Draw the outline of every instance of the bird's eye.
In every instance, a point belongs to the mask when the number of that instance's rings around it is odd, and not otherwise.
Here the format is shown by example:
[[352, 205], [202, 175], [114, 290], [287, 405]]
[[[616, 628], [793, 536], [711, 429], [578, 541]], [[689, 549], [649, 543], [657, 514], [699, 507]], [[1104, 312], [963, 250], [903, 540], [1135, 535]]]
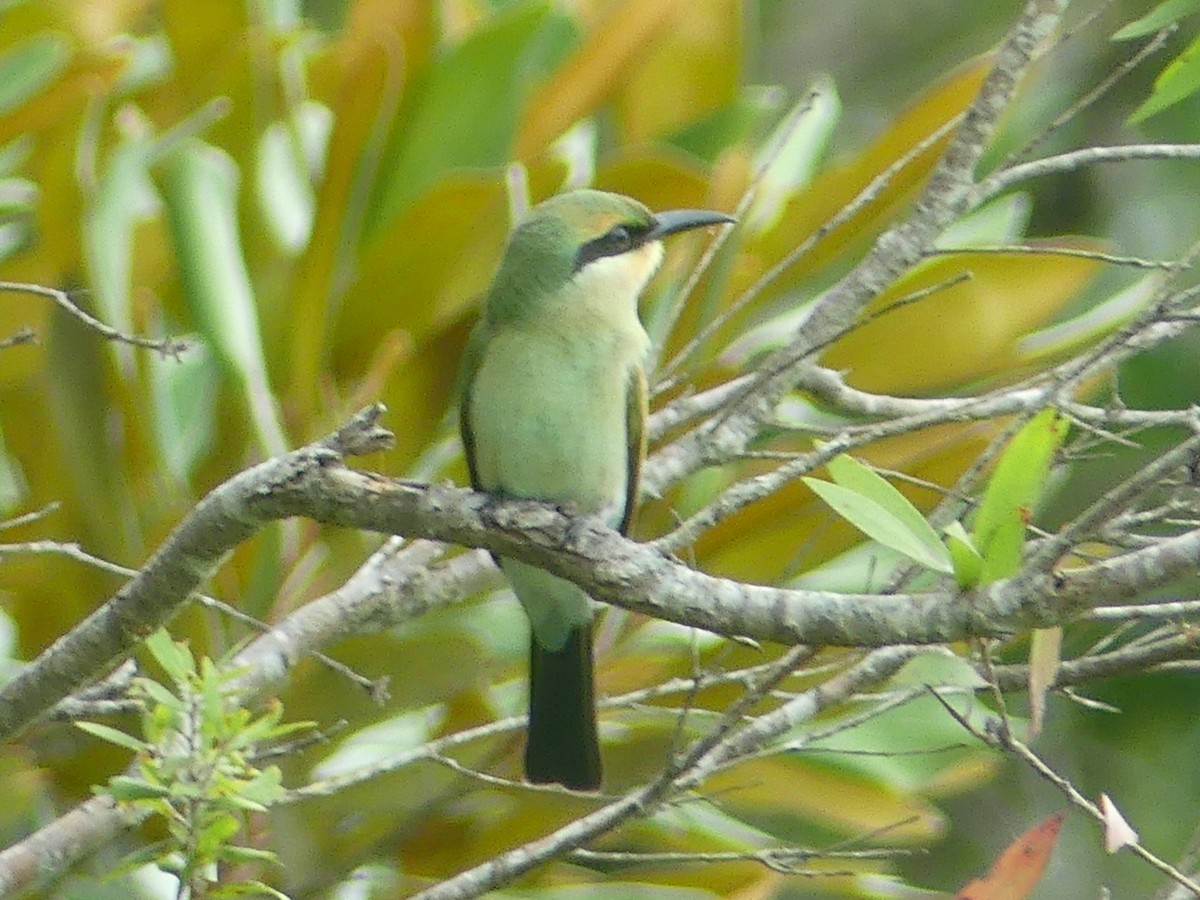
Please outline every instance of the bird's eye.
[[578, 271], [590, 262], [607, 257], [619, 256], [634, 249], [642, 243], [650, 230], [648, 226], [644, 228], [637, 225], [617, 224], [607, 232], [597, 237], [580, 247], [575, 260], [575, 271]]
[[616, 252], [622, 252], [628, 249], [632, 246], [632, 235], [629, 229], [623, 225], [617, 225], [610, 230], [605, 236], [605, 241], [609, 248]]

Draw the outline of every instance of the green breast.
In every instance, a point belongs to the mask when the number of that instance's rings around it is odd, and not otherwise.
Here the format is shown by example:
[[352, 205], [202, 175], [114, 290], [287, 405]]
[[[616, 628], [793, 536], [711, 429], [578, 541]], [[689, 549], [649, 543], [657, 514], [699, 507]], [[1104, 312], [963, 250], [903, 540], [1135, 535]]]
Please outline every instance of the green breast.
[[629, 458], [626, 430], [626, 407], [630, 368], [640, 362], [641, 347], [590, 334], [572, 342], [539, 328], [506, 328], [487, 341], [471, 390], [470, 421], [475, 447], [475, 467], [483, 488], [517, 497], [574, 503], [583, 512], [610, 511], [615, 522], [623, 511]]

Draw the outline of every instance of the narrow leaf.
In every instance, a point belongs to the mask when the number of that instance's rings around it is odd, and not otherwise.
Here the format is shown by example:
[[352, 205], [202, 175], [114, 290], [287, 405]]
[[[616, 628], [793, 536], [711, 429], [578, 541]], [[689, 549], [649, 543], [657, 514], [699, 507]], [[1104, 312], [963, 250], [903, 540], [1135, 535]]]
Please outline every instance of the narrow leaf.
[[156, 785], [142, 779], [121, 775], [112, 777], [108, 784], [108, 791], [115, 800], [127, 802], [146, 799], [160, 799], [171, 796], [171, 790], [161, 785]]
[[1061, 662], [1062, 627], [1047, 628], [1033, 631], [1030, 653], [1029, 693], [1030, 697], [1030, 738], [1034, 737], [1041, 732], [1045, 716], [1047, 694], [1057, 675]]
[[158, 682], [148, 678], [136, 678], [134, 683], [138, 691], [142, 692], [151, 701], [172, 710], [178, 710], [182, 705], [182, 700], [163, 685]]
[[153, 432], [159, 456], [167, 473], [181, 485], [187, 485], [192, 474], [213, 446], [218, 419], [215, 413], [219, 383], [219, 372], [214, 358], [207, 345], [197, 336], [188, 336], [188, 351], [176, 359], [152, 355], [146, 360], [150, 383]]
[[270, 455], [280, 455], [288, 449], [268, 377], [254, 292], [240, 235], [238, 209], [239, 178], [236, 164], [225, 152], [192, 138], [184, 142], [163, 161], [162, 193], [168, 210], [174, 249], [180, 265], [185, 300], [213, 349], [245, 397], [262, 449]]
[[959, 521], [955, 521], [945, 529], [944, 534], [947, 548], [950, 552], [957, 584], [962, 590], [968, 590], [978, 586], [982, 575], [983, 559], [970, 536]]
[[913, 534], [905, 523], [875, 501], [840, 485], [804, 477], [804, 483], [836, 512], [861, 531], [881, 544], [905, 555], [927, 568], [950, 575], [954, 571], [947, 550], [938, 542], [936, 551]]
[[913, 537], [927, 546], [931, 555], [940, 558], [946, 555], [944, 547], [936, 532], [919, 510], [893, 485], [866, 465], [844, 453], [830, 461], [827, 467], [835, 482], [877, 503], [905, 526]]
[[65, 36], [50, 32], [43, 32], [20, 42], [6, 50], [0, 57], [0, 112], [6, 112], [31, 99], [62, 73], [70, 60], [71, 46]]
[[1129, 118], [1130, 124], [1137, 124], [1164, 109], [1193, 95], [1200, 90], [1200, 37], [1198, 37], [1173, 60], [1163, 71], [1156, 80], [1152, 94]]
[[220, 848], [216, 854], [222, 861], [234, 863], [269, 863], [274, 864], [278, 863], [278, 857], [273, 851], [235, 845]]
[[179, 684], [186, 683], [196, 671], [195, 662], [190, 651], [185, 644], [174, 641], [166, 630], [160, 628], [144, 640], [147, 649], [170, 678]]
[[1156, 32], [1184, 17], [1200, 11], [1200, 0], [1165, 0], [1147, 14], [1123, 27], [1113, 34], [1112, 39], [1116, 41], [1130, 40]]
[[228, 897], [252, 897], [257, 898], [268, 897], [274, 900], [291, 900], [288, 896], [262, 882], [255, 880], [215, 886], [208, 892], [208, 896], [216, 900]]
[[74, 724], [83, 731], [103, 740], [127, 748], [137, 753], [145, 750], [149, 747], [145, 742], [115, 728], [98, 723], [85, 721], [79, 721]]
[[975, 519], [974, 544], [984, 559], [981, 583], [989, 583], [1012, 574], [1019, 568], [1026, 526], [1042, 494], [1054, 454], [1066, 436], [1068, 423], [1052, 409], [1046, 409], [1035, 416], [1015, 435], [1003, 453], [989, 482]]

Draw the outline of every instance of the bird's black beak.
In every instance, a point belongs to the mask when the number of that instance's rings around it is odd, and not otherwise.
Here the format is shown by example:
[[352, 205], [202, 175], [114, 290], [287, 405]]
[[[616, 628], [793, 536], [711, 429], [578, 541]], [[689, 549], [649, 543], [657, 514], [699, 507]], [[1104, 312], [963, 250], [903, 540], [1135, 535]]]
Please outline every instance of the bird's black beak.
[[648, 241], [659, 240], [673, 234], [710, 225], [733, 223], [737, 220], [724, 213], [705, 210], [682, 209], [662, 212], [654, 214], [654, 223], [651, 229], [645, 236], [644, 240]]

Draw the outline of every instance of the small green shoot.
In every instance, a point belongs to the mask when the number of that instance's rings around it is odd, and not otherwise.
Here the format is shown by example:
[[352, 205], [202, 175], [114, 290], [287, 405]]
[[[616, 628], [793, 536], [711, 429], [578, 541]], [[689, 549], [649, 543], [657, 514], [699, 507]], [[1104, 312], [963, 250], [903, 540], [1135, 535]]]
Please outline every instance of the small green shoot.
[[118, 802], [163, 819], [169, 838], [130, 856], [124, 868], [152, 862], [181, 880], [180, 898], [258, 896], [287, 897], [259, 881], [221, 882], [221, 866], [278, 862], [273, 852], [240, 845], [235, 841], [245, 829], [245, 814], [264, 811], [285, 795], [278, 766], [259, 767], [254, 760], [262, 749], [297, 731], [311, 729], [311, 723], [281, 724], [283, 708], [276, 700], [257, 715], [240, 704], [232, 682], [236, 676], [205, 658], [197, 659], [186, 644], [172, 640], [163, 629], [148, 637], [144, 644], [170, 680], [168, 685], [146, 678], [136, 678], [130, 691], [143, 702], [141, 739], [97, 722], [78, 722], [79, 729], [137, 754], [130, 771], [113, 777], [102, 791]]

